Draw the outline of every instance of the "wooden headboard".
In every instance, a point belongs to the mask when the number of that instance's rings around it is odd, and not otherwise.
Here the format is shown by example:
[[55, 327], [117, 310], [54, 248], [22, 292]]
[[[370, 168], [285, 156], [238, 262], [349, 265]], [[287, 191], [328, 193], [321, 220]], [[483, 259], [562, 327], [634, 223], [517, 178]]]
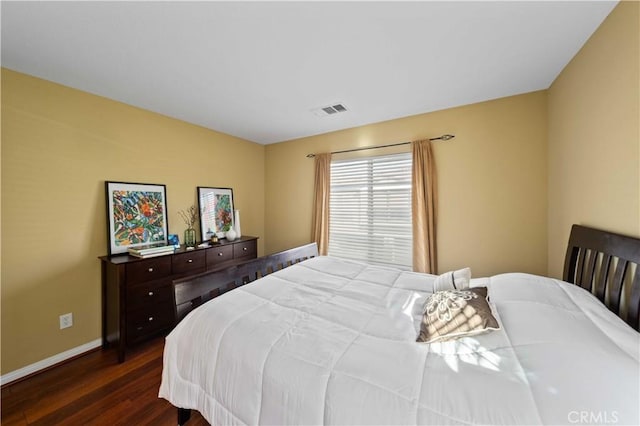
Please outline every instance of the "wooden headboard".
[[564, 266], [563, 280], [573, 283], [580, 286], [593, 294], [613, 312], [619, 316], [636, 330], [640, 330], [640, 239], [577, 225], [573, 225], [570, 236]]
[[271, 273], [307, 259], [319, 255], [316, 242], [254, 259], [231, 267], [216, 271], [212, 271], [179, 279], [173, 281], [175, 314], [176, 324], [180, 321], [192, 310], [207, 301], [223, 293], [267, 275]]

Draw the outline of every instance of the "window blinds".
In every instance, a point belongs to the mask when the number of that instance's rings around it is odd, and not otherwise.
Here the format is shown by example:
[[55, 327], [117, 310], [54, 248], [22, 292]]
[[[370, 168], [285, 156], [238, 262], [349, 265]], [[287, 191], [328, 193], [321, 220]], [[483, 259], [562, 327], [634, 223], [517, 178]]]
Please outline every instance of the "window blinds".
[[412, 160], [410, 152], [384, 156], [332, 161], [331, 166], [329, 255], [363, 261], [370, 263], [397, 266], [410, 269], [412, 265], [411, 175]]

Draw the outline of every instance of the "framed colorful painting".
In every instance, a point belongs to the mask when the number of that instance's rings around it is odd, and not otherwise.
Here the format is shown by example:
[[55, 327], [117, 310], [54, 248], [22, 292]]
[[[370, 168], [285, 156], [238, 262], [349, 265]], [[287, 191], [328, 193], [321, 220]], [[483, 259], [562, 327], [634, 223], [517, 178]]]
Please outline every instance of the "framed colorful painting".
[[149, 245], [167, 245], [168, 231], [167, 216], [166, 185], [117, 182], [105, 181], [106, 191], [107, 213], [109, 248], [109, 255], [126, 253], [129, 249]]
[[226, 232], [234, 226], [234, 219], [233, 192], [231, 188], [223, 188], [197, 187], [201, 226], [201, 236], [204, 241], [209, 240], [214, 233], [220, 238], [226, 237]]

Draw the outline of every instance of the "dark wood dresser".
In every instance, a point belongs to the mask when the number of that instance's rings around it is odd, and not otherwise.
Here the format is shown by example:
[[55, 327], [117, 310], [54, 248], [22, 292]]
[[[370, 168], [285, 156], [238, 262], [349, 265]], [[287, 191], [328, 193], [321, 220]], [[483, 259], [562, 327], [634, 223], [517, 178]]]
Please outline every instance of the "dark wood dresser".
[[146, 259], [142, 259], [127, 255], [100, 256], [102, 267], [102, 281], [103, 313], [102, 317], [103, 347], [107, 348], [111, 344], [117, 344], [119, 362], [124, 362], [126, 348], [159, 334], [168, 332], [176, 322], [173, 298], [172, 280], [208, 271], [222, 269], [257, 257], [257, 237], [245, 236], [232, 242], [224, 239], [219, 243], [207, 248], [197, 248], [193, 250], [178, 249], [175, 253]]

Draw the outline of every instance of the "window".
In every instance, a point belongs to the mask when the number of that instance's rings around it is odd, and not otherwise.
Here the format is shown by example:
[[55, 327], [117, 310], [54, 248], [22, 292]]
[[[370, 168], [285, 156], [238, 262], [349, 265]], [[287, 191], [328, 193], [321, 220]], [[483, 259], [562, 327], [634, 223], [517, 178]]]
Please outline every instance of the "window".
[[412, 265], [411, 175], [412, 160], [410, 153], [345, 160], [331, 161], [329, 255], [384, 265], [391, 265], [411, 269]]

